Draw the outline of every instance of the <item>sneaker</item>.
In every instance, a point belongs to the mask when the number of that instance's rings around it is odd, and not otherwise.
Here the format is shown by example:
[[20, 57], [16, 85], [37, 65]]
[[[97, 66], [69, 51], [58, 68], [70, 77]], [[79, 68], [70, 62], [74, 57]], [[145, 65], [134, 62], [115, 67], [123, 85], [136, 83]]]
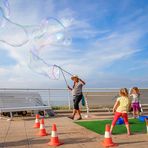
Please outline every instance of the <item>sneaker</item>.
[[133, 134], [129, 133], [127, 135], [129, 136]]
[[80, 117], [76, 120], [82, 120], [82, 117]]
[[73, 120], [75, 118], [71, 116], [67, 117]]

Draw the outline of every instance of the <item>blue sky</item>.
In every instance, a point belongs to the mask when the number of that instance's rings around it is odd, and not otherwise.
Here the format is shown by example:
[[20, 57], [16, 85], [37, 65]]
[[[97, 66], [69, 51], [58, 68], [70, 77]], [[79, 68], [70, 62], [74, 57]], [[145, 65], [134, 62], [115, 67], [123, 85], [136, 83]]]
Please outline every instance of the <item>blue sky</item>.
[[[42, 50], [47, 54], [42, 57], [50, 64], [57, 64], [62, 65], [63, 68], [72, 73], [78, 75], [87, 82], [86, 87], [97, 88], [106, 87], [104, 88], [130, 87], [135, 86], [144, 87], [148, 87], [148, 10], [148, 0], [92, 0], [58, 0], [60, 1], [52, 0], [8, 0], [9, 4], [9, 10], [3, 3], [7, 4], [5, 0], [1, 0], [0, 5], [6, 16], [14, 23], [22, 25], [39, 26], [46, 18], [53, 17], [62, 22], [72, 40], [71, 44], [67, 46], [60, 46], [56, 47], [52, 46], [48, 46]], [[29, 51], [32, 47], [32, 43], [28, 41], [25, 45], [18, 47], [12, 47], [7, 44], [0, 42], [0, 88], [7, 88], [11, 87], [16, 88], [58, 88], [65, 87], [65, 83], [62, 77], [58, 80], [49, 80], [48, 78], [33, 72], [28, 66], [29, 56]], [[4, 26], [0, 25], [0, 40], [5, 40], [10, 43], [19, 43], [23, 41], [29, 40], [21, 28], [14, 24], [12, 24], [5, 19], [4, 19], [0, 13], [0, 24], [4, 21]], [[29, 35], [30, 35], [33, 28], [26, 27]], [[36, 65], [34, 68], [40, 69], [40, 65]], [[68, 83], [71, 83], [69, 76], [67, 76]], [[55, 28], [59, 27], [56, 23]]]

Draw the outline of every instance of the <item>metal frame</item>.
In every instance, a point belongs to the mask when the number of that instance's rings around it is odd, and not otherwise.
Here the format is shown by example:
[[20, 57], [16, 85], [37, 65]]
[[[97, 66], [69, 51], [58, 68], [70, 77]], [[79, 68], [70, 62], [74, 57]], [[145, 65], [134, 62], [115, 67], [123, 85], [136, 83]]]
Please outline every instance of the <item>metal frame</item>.
[[[48, 104], [47, 106], [38, 106], [26, 107], [10, 108], [0, 108], [0, 113], [5, 112], [14, 112], [18, 111], [31, 110], [40, 110], [51, 109], [50, 103], [51, 99], [50, 101], [51, 97], [51, 92], [54, 91], [60, 91], [62, 90], [67, 91], [67, 104], [70, 110], [71, 108], [71, 98], [72, 98], [68, 89], [30, 89], [14, 88], [0, 88], [0, 92], [3, 91], [22, 91], [20, 90], [25, 91], [47, 91], [49, 95]], [[91, 96], [95, 97], [100, 96], [112, 96], [110, 95], [89, 95], [89, 91], [100, 92], [105, 92], [101, 90], [108, 90], [110, 92], [111, 89], [113, 93], [114, 92], [115, 92], [119, 90], [119, 88], [85, 88], [82, 90], [87, 93], [87, 97]], [[148, 90], [148, 88], [139, 88], [143, 90]], [[148, 104], [142, 104], [144, 105], [148, 105]]]

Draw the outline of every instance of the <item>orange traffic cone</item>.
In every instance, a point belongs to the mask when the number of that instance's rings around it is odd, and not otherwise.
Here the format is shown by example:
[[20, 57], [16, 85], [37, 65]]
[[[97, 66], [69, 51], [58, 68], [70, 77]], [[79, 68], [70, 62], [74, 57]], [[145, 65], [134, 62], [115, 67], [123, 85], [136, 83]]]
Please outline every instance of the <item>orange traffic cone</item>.
[[64, 143], [60, 143], [58, 137], [57, 133], [56, 124], [53, 124], [52, 128], [51, 139], [51, 141], [47, 144], [50, 146], [58, 146]]
[[39, 115], [40, 114], [36, 114], [35, 125], [34, 123], [34, 128], [40, 128]]
[[46, 130], [44, 126], [44, 119], [41, 119], [40, 124], [40, 129], [39, 136], [47, 136]]
[[148, 118], [145, 119], [146, 125], [147, 135], [148, 133]]
[[110, 133], [110, 125], [108, 124], [106, 124], [105, 137], [104, 135], [105, 138], [103, 142], [102, 141], [102, 145], [106, 147], [117, 146], [117, 144], [113, 143], [112, 140]]

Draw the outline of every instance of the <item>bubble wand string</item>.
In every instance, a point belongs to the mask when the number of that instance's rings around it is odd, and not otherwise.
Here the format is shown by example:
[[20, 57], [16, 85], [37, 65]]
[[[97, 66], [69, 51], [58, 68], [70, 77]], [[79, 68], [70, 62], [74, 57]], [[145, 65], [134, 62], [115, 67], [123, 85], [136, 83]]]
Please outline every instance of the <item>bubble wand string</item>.
[[53, 65], [55, 66], [62, 70], [63, 71], [71, 76], [72, 76], [74, 75], [69, 72], [65, 70], [59, 66], [57, 65]]
[[63, 69], [60, 69], [64, 79], [67, 86], [68, 86], [68, 82], [67, 81], [63, 71], [61, 70]]
[[32, 54], [44, 63], [45, 65], [50, 66], [54, 66], [60, 69], [64, 79], [67, 85], [68, 85], [66, 78], [64, 74], [64, 72], [70, 75], [70, 76], [74, 76], [73, 75], [59, 66], [57, 65], [50, 65], [46, 62], [40, 57], [37, 55], [31, 50], [30, 49], [31, 54]]

